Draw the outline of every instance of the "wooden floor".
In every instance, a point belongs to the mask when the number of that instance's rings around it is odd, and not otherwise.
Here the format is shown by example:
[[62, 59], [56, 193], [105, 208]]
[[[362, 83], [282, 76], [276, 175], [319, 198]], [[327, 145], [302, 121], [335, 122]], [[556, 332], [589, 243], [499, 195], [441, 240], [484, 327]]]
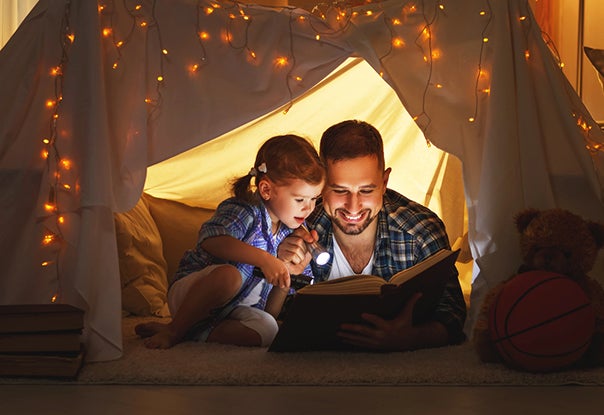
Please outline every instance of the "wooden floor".
[[459, 415], [464, 414], [507, 415], [518, 414], [545, 415], [604, 414], [604, 387], [567, 386], [553, 387], [428, 387], [424, 386], [396, 387], [256, 387], [203, 386], [83, 385], [0, 385], [0, 413], [4, 415], [73, 415], [163, 414], [167, 415], [190, 414], [200, 415], [205, 414], [281, 414], [285, 415], [358, 414], [368, 415], [383, 414]]

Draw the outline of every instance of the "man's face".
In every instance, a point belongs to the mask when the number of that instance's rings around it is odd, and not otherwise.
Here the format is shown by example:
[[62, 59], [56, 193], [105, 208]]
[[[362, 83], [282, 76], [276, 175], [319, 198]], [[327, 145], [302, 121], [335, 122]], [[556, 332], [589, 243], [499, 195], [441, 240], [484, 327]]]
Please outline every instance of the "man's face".
[[323, 202], [326, 212], [330, 217], [335, 226], [347, 235], [356, 235], [362, 233], [377, 217], [378, 213], [382, 207], [384, 192], [385, 194], [390, 168], [383, 172], [379, 167], [377, 157], [373, 156], [363, 156], [358, 158], [335, 161], [327, 160], [327, 180], [323, 192]]

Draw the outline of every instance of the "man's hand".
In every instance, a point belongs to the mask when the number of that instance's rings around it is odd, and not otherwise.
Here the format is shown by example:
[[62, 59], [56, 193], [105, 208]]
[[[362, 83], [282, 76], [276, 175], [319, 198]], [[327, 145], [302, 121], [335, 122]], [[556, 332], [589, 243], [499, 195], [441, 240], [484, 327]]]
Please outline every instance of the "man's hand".
[[369, 324], [342, 324], [338, 334], [346, 343], [368, 349], [388, 351], [403, 351], [421, 348], [445, 346], [448, 342], [448, 332], [444, 325], [434, 320], [421, 326], [413, 326], [412, 319], [413, 310], [421, 294], [417, 294], [412, 297], [399, 314], [393, 320], [386, 320], [376, 315], [365, 313], [361, 317]]
[[312, 258], [306, 246], [306, 242], [311, 243], [318, 240], [318, 236], [315, 230], [308, 232], [302, 228], [298, 228], [291, 234], [282, 241], [277, 250], [277, 257], [286, 263], [291, 274], [302, 274], [304, 270]]

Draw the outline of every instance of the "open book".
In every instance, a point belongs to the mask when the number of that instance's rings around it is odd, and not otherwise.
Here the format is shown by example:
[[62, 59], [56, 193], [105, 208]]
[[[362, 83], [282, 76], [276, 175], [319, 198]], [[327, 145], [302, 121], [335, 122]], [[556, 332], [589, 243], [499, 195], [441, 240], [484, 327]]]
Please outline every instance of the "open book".
[[268, 350], [277, 352], [323, 350], [344, 350], [353, 348], [342, 342], [336, 334], [341, 323], [363, 323], [361, 313], [375, 314], [387, 319], [395, 317], [414, 294], [418, 292], [423, 294], [416, 304], [413, 313], [414, 324], [419, 324], [430, 319], [442, 296], [445, 287], [452, 278], [457, 278], [455, 262], [460, 252], [443, 249], [417, 264], [396, 274], [387, 283], [382, 277], [367, 275], [356, 275], [322, 282], [302, 288], [296, 292], [286, 313], [277, 335]]

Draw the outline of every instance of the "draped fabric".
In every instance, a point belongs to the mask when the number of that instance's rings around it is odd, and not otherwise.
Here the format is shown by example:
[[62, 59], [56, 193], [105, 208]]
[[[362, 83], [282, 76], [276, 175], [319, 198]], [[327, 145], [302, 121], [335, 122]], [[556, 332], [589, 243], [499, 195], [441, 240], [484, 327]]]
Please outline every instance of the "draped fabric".
[[[455, 166], [451, 154], [461, 161], [470, 250], [475, 261], [472, 304], [477, 304], [488, 287], [512, 274], [520, 262], [512, 216], [522, 208], [563, 207], [594, 220], [604, 220], [602, 133], [562, 74], [524, 0], [410, 1], [398, 0], [341, 9], [322, 9], [325, 15], [292, 8], [275, 8], [199, 0], [157, 0], [133, 1], [40, 0], [0, 53], [0, 149], [1, 218], [0, 259], [5, 266], [0, 281], [0, 303], [48, 302], [53, 296], [87, 310], [85, 335], [89, 360], [110, 360], [121, 356], [120, 286], [113, 214], [133, 207], [143, 190], [198, 205], [214, 206], [227, 177], [246, 171], [260, 142], [283, 129], [310, 136], [317, 142], [320, 131], [339, 118], [366, 118], [382, 130], [394, 175], [404, 193], [421, 183], [415, 199], [429, 205], [436, 201], [443, 216], [450, 214], [449, 173]], [[196, 162], [166, 169], [177, 173], [174, 180], [162, 180], [164, 162], [179, 154]], [[352, 80], [335, 95], [323, 95], [320, 91], [346, 79]], [[307, 98], [312, 103], [306, 115], [297, 112]], [[397, 153], [407, 153], [406, 162], [395, 161]], [[195, 175], [207, 181], [193, 186]], [[428, 179], [416, 179], [426, 169]], [[369, 66], [376, 73], [362, 75]]]

